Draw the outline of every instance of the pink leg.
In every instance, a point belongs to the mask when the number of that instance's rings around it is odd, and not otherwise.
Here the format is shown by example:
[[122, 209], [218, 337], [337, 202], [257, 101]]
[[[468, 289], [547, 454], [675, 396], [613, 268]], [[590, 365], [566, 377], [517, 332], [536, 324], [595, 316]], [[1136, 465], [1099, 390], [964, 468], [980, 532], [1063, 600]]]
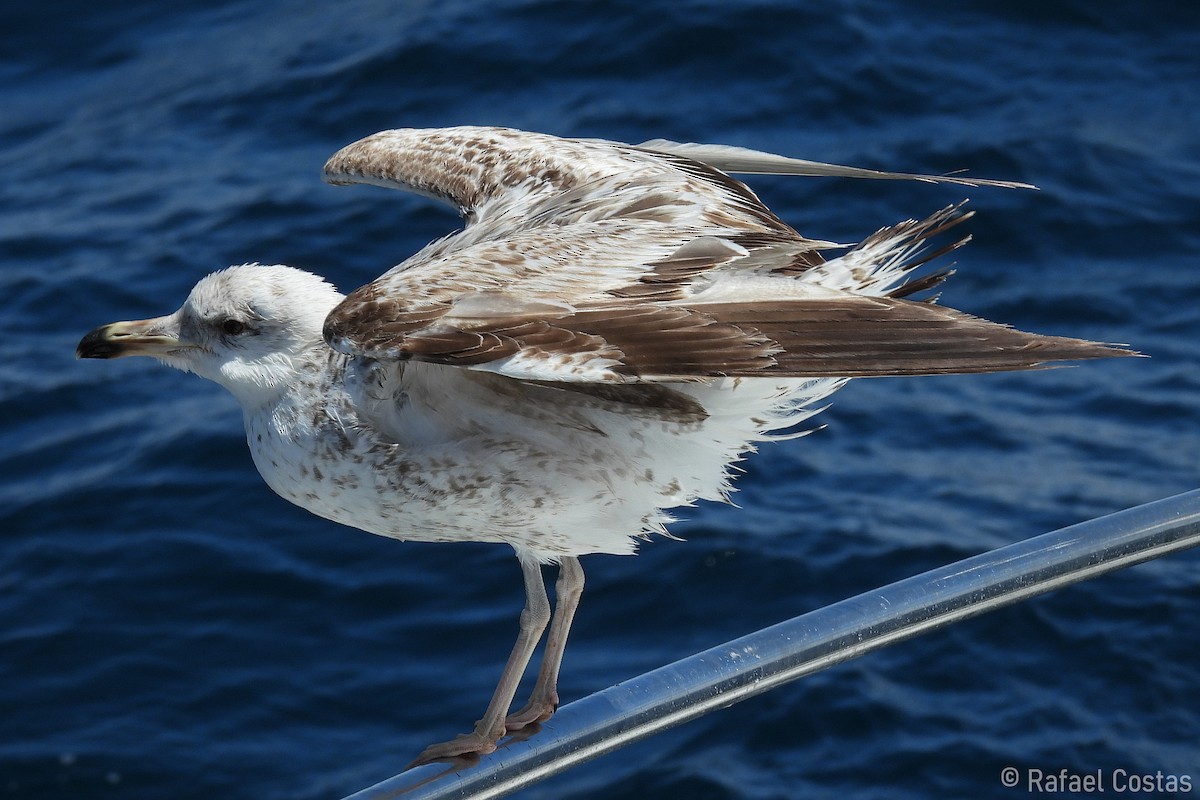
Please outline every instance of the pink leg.
[[409, 766], [414, 766], [436, 760], [469, 754], [482, 754], [495, 751], [497, 741], [506, 733], [505, 718], [526, 667], [550, 619], [550, 607], [539, 564], [531, 559], [522, 558], [521, 563], [526, 592], [526, 604], [521, 614], [519, 634], [485, 714], [476, 724], [472, 733], [461, 735], [451, 741], [430, 745]]
[[508, 730], [516, 730], [531, 724], [547, 720], [556, 710], [559, 703], [557, 684], [566, 641], [584, 587], [584, 574], [577, 557], [565, 557], [561, 559], [559, 575], [556, 585], [556, 604], [541, 668], [529, 701], [524, 708], [508, 716], [505, 723]]

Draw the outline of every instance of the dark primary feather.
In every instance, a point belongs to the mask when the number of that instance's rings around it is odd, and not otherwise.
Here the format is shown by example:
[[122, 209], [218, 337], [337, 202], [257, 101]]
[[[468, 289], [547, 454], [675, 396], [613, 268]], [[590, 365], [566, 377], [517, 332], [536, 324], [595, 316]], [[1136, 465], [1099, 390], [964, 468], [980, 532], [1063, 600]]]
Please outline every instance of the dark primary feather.
[[615, 361], [612, 372], [629, 380], [665, 380], [723, 376], [860, 377], [985, 372], [1030, 369], [1049, 362], [1128, 355], [1128, 351], [1084, 340], [1031, 334], [936, 305], [890, 297], [875, 298], [848, 295], [843, 298], [781, 301], [773, 303], [719, 303], [691, 307], [649, 305], [611, 306], [568, 313], [552, 318], [478, 320], [469, 328], [440, 327], [407, 333], [400, 340], [376, 343], [396, 348], [391, 356], [471, 367], [521, 354], [532, 357], [586, 354]]

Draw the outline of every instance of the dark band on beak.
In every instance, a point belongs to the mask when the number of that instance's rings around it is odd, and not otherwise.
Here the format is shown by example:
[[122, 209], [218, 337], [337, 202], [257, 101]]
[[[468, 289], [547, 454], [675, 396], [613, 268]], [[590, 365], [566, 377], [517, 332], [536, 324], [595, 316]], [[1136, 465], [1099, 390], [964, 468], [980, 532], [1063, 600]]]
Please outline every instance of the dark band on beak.
[[91, 331], [84, 336], [76, 348], [76, 358], [112, 358], [119, 355], [121, 347], [119, 343], [109, 335], [108, 330], [109, 326], [102, 326]]
[[137, 355], [159, 356], [190, 347], [174, 336], [164, 333], [161, 326], [164, 318], [113, 323], [96, 328], [85, 335], [76, 348], [77, 358], [88, 358], [107, 359]]

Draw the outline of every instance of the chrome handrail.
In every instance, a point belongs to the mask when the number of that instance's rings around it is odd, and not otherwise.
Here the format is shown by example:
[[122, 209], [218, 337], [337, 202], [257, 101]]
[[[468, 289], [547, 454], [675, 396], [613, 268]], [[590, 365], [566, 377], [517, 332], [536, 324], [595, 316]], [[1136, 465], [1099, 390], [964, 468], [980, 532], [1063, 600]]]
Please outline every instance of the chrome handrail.
[[497, 798], [622, 746], [820, 670], [905, 639], [1049, 591], [1200, 544], [1200, 489], [1078, 524], [956, 562], [793, 618], [608, 688], [567, 705], [528, 738], [504, 740], [498, 750], [474, 761], [419, 766], [361, 791], [345, 800]]

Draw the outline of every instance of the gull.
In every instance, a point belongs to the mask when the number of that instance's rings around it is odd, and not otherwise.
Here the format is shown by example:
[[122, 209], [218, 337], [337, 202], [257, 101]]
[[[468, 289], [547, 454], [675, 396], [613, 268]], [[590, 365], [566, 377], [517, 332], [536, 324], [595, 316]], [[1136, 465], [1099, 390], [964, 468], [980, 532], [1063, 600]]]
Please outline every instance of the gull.
[[[81, 339], [77, 356], [102, 359], [142, 355], [219, 383], [238, 399], [253, 463], [278, 495], [328, 520], [399, 540], [500, 542], [515, 549], [527, 594], [517, 639], [486, 711], [470, 733], [426, 748], [414, 763], [491, 752], [506, 733], [549, 719], [559, 704], [557, 684], [565, 644], [585, 581], [579, 558], [592, 553], [630, 554], [652, 534], [669, 535], [670, 509], [729, 497], [732, 465], [762, 441], [791, 437], [848, 378], [1025, 370], [1061, 361], [1133, 355], [1121, 346], [1023, 332], [913, 297], [946, 279], [949, 269], [912, 278], [914, 268], [965, 243], [966, 237], [934, 250], [928, 240], [971, 216], [958, 205], [878, 230], [853, 247], [805, 237], [775, 215], [734, 173], [911, 180], [972, 186], [1033, 187], [1005, 181], [881, 172], [796, 159], [731, 146], [652, 141], [636, 145], [484, 127], [385, 130], [345, 147], [328, 160], [322, 177], [331, 184], [368, 184], [417, 192], [455, 206], [466, 221], [462, 230], [441, 238], [346, 297], [317, 275], [281, 265], [237, 265], [202, 278], [174, 314], [101, 326]], [[529, 703], [509, 713], [520, 681], [547, 628], [545, 651]], [[553, 614], [541, 567], [558, 564]]]

